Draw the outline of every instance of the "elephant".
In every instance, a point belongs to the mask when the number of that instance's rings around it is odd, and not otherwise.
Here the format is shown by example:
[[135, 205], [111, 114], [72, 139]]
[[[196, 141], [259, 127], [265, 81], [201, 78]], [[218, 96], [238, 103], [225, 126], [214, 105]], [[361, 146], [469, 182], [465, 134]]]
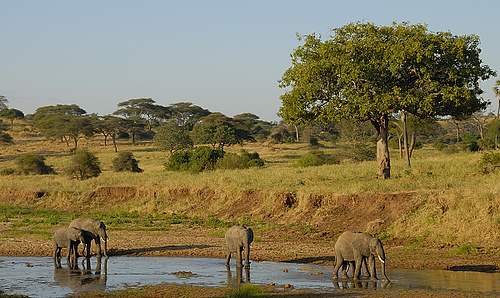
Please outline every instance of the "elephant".
[[77, 218], [70, 223], [69, 227], [73, 227], [81, 229], [85, 231], [86, 238], [90, 239], [87, 245], [84, 241], [84, 244], [82, 254], [83, 255], [86, 247], [87, 254], [85, 255], [88, 259], [90, 256], [91, 240], [93, 239], [97, 247], [97, 253], [99, 257], [101, 254], [101, 239], [104, 240], [104, 256], [108, 257], [107, 250], [107, 238], [106, 228], [105, 224], [101, 221], [89, 218]]
[[333, 272], [334, 278], [338, 279], [338, 271], [345, 262], [355, 262], [355, 267], [353, 275], [354, 280], [359, 279], [363, 260], [366, 257], [370, 268], [370, 275], [372, 280], [377, 280], [375, 264], [375, 257], [378, 257], [382, 264], [382, 272], [387, 281], [389, 281], [385, 271], [385, 264], [386, 258], [382, 243], [379, 239], [367, 233], [354, 232], [346, 231], [338, 239], [335, 245], [335, 255], [336, 263]]
[[[341, 268], [342, 268], [341, 273], [342, 278], [348, 278], [347, 272], [351, 269], [352, 271], [352, 273], [354, 273], [355, 267], [355, 262], [353, 261], [345, 261], [344, 259], [344, 261]], [[365, 277], [370, 277], [370, 272], [367, 265], [366, 261], [366, 257], [363, 257], [362, 260], [362, 268]]]
[[250, 253], [250, 245], [253, 240], [253, 233], [252, 229], [244, 226], [234, 226], [229, 228], [225, 235], [226, 244], [227, 248], [227, 254], [226, 265], [229, 266], [231, 256], [231, 252], [236, 254], [236, 267], [242, 267], [242, 251], [245, 250], [245, 269], [250, 267], [249, 257]]
[[[60, 259], [61, 255], [60, 255], [62, 247], [67, 249], [67, 261], [68, 267], [72, 268], [76, 266], [77, 262], [77, 242], [85, 242], [84, 234], [83, 230], [72, 227], [70, 228], [62, 228], [57, 230], [54, 234], [54, 252], [53, 256], [54, 264], [56, 268], [61, 268]], [[70, 262], [70, 259], [71, 255], [74, 261]]]

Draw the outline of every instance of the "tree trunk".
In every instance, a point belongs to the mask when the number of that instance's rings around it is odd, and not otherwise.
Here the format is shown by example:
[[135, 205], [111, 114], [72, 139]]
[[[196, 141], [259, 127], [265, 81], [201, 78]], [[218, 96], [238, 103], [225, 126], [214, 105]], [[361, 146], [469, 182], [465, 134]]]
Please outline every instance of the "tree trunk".
[[403, 123], [403, 129], [404, 147], [406, 156], [407, 166], [407, 167], [411, 167], [410, 161], [410, 157], [408, 145], [408, 136], [406, 122], [406, 113], [403, 109], [403, 111], [401, 111], [401, 119]]
[[115, 153], [117, 152], [116, 137], [116, 135], [114, 134], [110, 135], [112, 136], [112, 140], [114, 147]]
[[390, 162], [388, 144], [388, 137], [389, 119], [387, 114], [371, 120], [377, 132], [377, 174], [380, 179], [385, 179], [390, 178]]
[[296, 138], [296, 142], [299, 142], [299, 135], [298, 128], [295, 124], [294, 128], [295, 127]]
[[411, 140], [409, 148], [409, 156], [411, 159], [412, 153], [413, 151], [415, 146], [416, 140], [416, 135], [415, 131], [412, 131], [411, 138]]

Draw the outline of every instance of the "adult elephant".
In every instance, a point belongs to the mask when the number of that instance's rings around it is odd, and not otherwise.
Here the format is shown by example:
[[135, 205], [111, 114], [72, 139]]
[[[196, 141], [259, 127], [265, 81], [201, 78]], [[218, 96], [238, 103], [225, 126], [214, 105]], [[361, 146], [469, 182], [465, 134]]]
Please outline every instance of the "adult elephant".
[[227, 248], [227, 252], [226, 265], [229, 266], [231, 256], [231, 252], [236, 254], [236, 267], [242, 267], [242, 251], [245, 250], [245, 269], [250, 267], [249, 257], [250, 253], [250, 244], [253, 240], [253, 233], [252, 229], [244, 226], [234, 226], [229, 228], [225, 235], [226, 244]]
[[371, 280], [377, 280], [376, 274], [375, 259], [376, 256], [382, 263], [382, 273], [387, 280], [389, 281], [385, 271], [385, 254], [382, 243], [378, 238], [366, 233], [353, 232], [347, 231], [342, 234], [338, 239], [335, 245], [335, 250], [336, 264], [333, 271], [334, 278], [338, 278], [338, 271], [345, 262], [355, 262], [355, 267], [353, 275], [353, 279], [359, 279], [363, 259], [366, 258], [370, 270]]
[[[107, 251], [107, 242], [108, 236], [107, 238], [106, 228], [105, 224], [101, 221], [95, 219], [89, 218], [77, 218], [70, 223], [69, 227], [73, 227], [84, 230], [86, 234], [86, 238], [94, 239], [94, 241], [97, 247], [97, 253], [100, 258], [101, 254], [101, 239], [104, 240], [104, 255], [108, 258]], [[82, 251], [82, 256], [86, 247], [87, 255], [86, 253], [87, 258], [90, 257], [91, 240], [87, 242], [89, 243], [85, 244]]]

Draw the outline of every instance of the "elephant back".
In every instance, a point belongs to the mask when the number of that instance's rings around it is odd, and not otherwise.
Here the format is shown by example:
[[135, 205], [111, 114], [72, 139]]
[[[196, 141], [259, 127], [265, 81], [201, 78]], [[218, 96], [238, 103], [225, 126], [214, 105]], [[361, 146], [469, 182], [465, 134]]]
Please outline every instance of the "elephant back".
[[70, 223], [69, 227], [73, 227], [78, 228], [91, 233], [96, 237], [100, 235], [100, 230], [103, 230], [105, 233], [105, 227], [103, 222], [101, 221], [89, 218], [77, 218]]
[[253, 241], [253, 232], [251, 228], [248, 228], [244, 226], [234, 226], [230, 228], [226, 232], [225, 236], [226, 242], [230, 242], [235, 240], [237, 239], [241, 241], [241, 245], [244, 245], [243, 240], [249, 241], [247, 242], [250, 243]]

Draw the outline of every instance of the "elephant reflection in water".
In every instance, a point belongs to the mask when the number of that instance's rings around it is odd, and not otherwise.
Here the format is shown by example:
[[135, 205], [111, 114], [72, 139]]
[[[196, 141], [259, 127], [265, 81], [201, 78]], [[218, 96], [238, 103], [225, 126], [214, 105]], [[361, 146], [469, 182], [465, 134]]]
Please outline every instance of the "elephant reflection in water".
[[90, 258], [86, 258], [81, 262], [82, 268], [77, 267], [72, 269], [70, 268], [56, 268], [54, 272], [54, 281], [62, 287], [69, 287], [74, 292], [99, 290], [97, 291], [103, 291], [106, 289], [107, 273], [107, 262], [108, 258], [104, 258], [104, 262], [101, 262], [102, 257], [98, 257], [95, 270], [92, 270], [91, 265]]
[[[229, 265], [226, 266], [227, 270], [227, 274], [228, 284], [230, 286], [238, 286], [245, 282], [250, 284], [250, 268], [245, 267], [237, 266], [235, 271], [235, 275], [234, 277], [232, 273]], [[243, 281], [243, 269], [245, 272], [245, 281]]]
[[369, 280], [363, 281], [358, 280], [346, 281], [339, 282], [335, 280], [333, 282], [334, 288], [339, 289], [375, 289], [379, 287], [384, 289], [387, 288], [390, 283], [390, 281], [384, 281], [379, 283], [376, 281], [367, 281]]

